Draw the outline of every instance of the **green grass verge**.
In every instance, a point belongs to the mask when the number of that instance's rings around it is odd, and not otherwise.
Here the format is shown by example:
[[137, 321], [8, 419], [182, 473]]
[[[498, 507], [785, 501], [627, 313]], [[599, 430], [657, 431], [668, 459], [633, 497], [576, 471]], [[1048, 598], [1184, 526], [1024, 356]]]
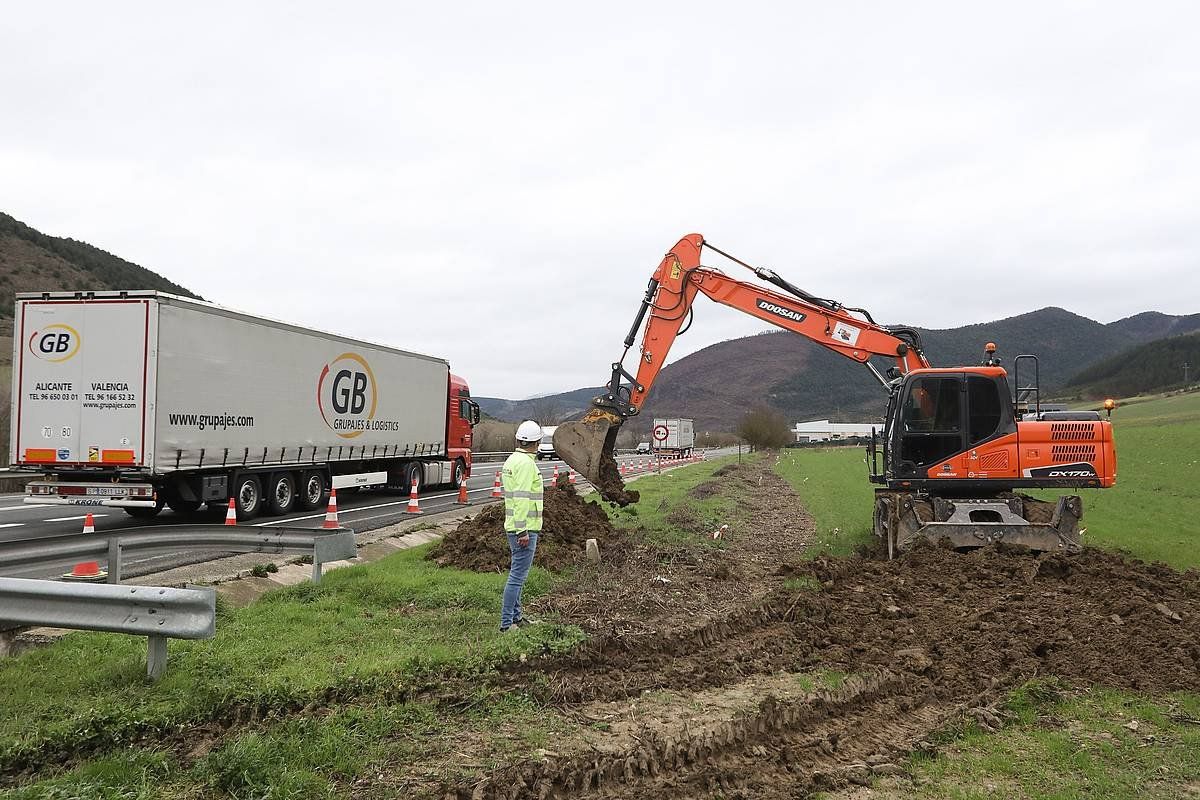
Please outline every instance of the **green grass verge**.
[[[170, 752], [152, 749], [114, 750], [68, 773], [0, 794], [7, 800], [126, 800], [181, 800], [199, 797], [219, 797], [237, 800], [330, 800], [341, 797], [388, 798], [413, 795], [412, 775], [397, 766], [423, 763], [435, 771], [432, 780], [463, 780], [510, 762], [515, 753], [529, 753], [568, 729], [567, 721], [534, 705], [523, 695], [487, 695], [459, 714], [429, 702], [385, 703], [343, 707], [321, 716], [289, 717], [269, 725], [230, 736], [185, 766]], [[472, 742], [469, 763], [456, 748], [464, 741]]]
[[1015, 716], [1014, 722], [996, 733], [988, 733], [972, 724], [954, 733], [938, 755], [917, 754], [908, 765], [918, 780], [882, 784], [871, 796], [882, 798], [951, 798], [955, 800], [979, 800], [998, 798], [1104, 798], [1116, 800], [1200, 797], [1200, 696], [1179, 695], [1153, 700], [1126, 693], [1097, 689], [1075, 694], [1060, 694], [1051, 683], [1035, 682], [1012, 694], [1005, 709]]
[[[723, 524], [736, 525], [749, 522], [736, 513], [737, 498], [724, 492], [705, 497], [692, 496], [691, 492], [699, 485], [715, 479], [714, 472], [728, 464], [738, 464], [739, 456], [731, 455], [672, 469], [661, 474], [642, 478], [629, 485], [641, 494], [638, 503], [622, 508], [605, 505], [614, 523], [623, 527], [644, 529], [647, 540], [667, 546], [696, 545], [722, 547], [723, 543], [698, 534], [710, 533]], [[760, 462], [764, 454], [742, 454], [741, 461], [746, 464]]]
[[[179, 725], [220, 718], [240, 709], [266, 712], [339, 698], [402, 692], [450, 673], [467, 675], [485, 671], [532, 648], [568, 649], [583, 638], [577, 629], [549, 625], [515, 636], [499, 635], [497, 621], [504, 577], [439, 568], [423, 559], [425, 548], [414, 548], [373, 563], [329, 572], [320, 585], [304, 584], [270, 593], [251, 606], [221, 615], [215, 639], [170, 643], [169, 667], [161, 683], [149, 684], [144, 677], [145, 639], [107, 634], [73, 633], [58, 643], [1, 662], [0, 768], [55, 749], [69, 750], [82, 741], [101, 746], [118, 745], [131, 737], [169, 730]], [[529, 597], [542, 593], [550, 583], [548, 573], [535, 569], [526, 588]]]
[[778, 473], [792, 485], [816, 523], [816, 541], [809, 550], [810, 554], [848, 555], [872, 541], [871, 516], [874, 501], [873, 486], [868, 480], [863, 447], [837, 447], [833, 448], [791, 448], [781, 451], [775, 468]]

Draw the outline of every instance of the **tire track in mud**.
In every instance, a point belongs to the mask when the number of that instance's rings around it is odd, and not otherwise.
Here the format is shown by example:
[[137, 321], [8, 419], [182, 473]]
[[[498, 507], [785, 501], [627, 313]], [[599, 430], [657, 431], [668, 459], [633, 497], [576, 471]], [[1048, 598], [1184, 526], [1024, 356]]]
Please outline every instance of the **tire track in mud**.
[[890, 761], [910, 748], [910, 743], [962, 713], [966, 704], [913, 703], [922, 690], [901, 674], [883, 671], [849, 678], [840, 688], [814, 692], [793, 700], [767, 695], [752, 711], [697, 727], [685, 726], [667, 732], [646, 729], [627, 737], [627, 745], [512, 765], [472, 785], [446, 792], [446, 800], [521, 800], [586, 796], [604, 799], [660, 800], [664, 798], [789, 798], [811, 791], [838, 788], [876, 774], [894, 774], [898, 768]]

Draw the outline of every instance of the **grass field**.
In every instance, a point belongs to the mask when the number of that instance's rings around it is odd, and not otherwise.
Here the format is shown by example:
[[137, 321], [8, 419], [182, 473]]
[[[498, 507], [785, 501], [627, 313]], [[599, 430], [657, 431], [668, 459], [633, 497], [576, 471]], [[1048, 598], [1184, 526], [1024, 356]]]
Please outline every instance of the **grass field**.
[[1142, 559], [1162, 561], [1181, 568], [1200, 566], [1200, 489], [1200, 392], [1161, 398], [1119, 408], [1113, 416], [1118, 466], [1118, 486], [1108, 490], [1088, 490], [1083, 493], [1085, 513], [1085, 544], [1123, 549]]
[[794, 448], [781, 451], [776, 469], [794, 488], [813, 517], [817, 528], [817, 543], [812, 550], [837, 555], [847, 555], [872, 541], [871, 519], [874, 485], [869, 483], [863, 447], [836, 447], [832, 448]]
[[[1033, 684], [1011, 696], [1006, 704], [1014, 722], [994, 735], [969, 724], [944, 736], [939, 757], [915, 756], [908, 765], [916, 782], [885, 782], [872, 790], [871, 797], [976, 800], [984, 798], [1200, 798], [1200, 696], [1194, 694], [1155, 698], [1098, 689], [1083, 691], [1046, 691], [1046, 684]], [[1118, 457], [1118, 485], [1111, 490], [1084, 490], [1086, 546], [1118, 549], [1140, 559], [1162, 561], [1183, 570], [1200, 565], [1200, 393], [1154, 399], [1119, 408], [1113, 417]], [[818, 523], [819, 550], [843, 555], [869, 542], [872, 495], [861, 448], [786, 449], [775, 467], [796, 489]], [[1137, 719], [1136, 731], [1124, 727]]]

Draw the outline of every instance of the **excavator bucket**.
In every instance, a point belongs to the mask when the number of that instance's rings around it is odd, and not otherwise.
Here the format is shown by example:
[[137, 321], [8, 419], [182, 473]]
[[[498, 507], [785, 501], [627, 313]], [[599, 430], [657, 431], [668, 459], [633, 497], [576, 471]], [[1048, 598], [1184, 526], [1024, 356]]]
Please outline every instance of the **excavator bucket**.
[[619, 505], [624, 506], [637, 501], [639, 493], [625, 489], [614, 455], [615, 444], [620, 427], [624, 420], [621, 416], [602, 408], [592, 408], [580, 420], [559, 425], [553, 435], [553, 441], [556, 454], [591, 483], [603, 498]]

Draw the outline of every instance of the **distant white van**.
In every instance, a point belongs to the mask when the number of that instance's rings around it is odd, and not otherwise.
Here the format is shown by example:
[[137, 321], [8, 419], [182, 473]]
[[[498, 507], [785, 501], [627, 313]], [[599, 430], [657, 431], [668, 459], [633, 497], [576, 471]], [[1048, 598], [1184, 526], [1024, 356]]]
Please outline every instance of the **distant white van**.
[[538, 460], [556, 458], [553, 441], [553, 435], [558, 426], [548, 426], [543, 428], [543, 436], [539, 444], [537, 456]]

